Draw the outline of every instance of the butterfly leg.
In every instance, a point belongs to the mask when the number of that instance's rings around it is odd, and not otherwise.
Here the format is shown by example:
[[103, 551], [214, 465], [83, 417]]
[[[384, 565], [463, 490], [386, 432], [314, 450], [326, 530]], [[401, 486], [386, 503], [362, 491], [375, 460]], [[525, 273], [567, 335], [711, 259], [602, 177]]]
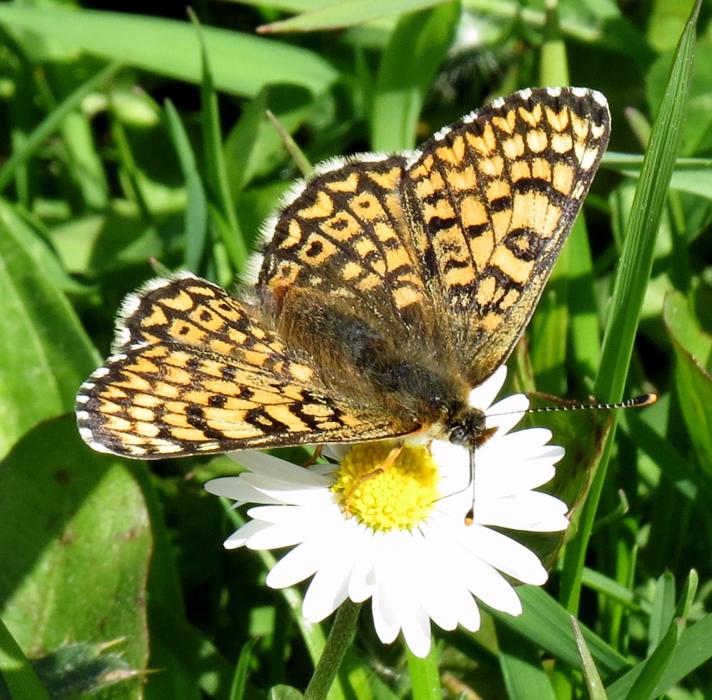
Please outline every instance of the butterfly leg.
[[344, 496], [344, 502], [348, 508], [351, 500], [355, 495], [357, 490], [365, 482], [387, 471], [394, 463], [400, 455], [403, 449], [403, 445], [401, 444], [392, 448], [383, 461], [370, 472], [358, 478]]
[[323, 445], [320, 444], [316, 446], [312, 455], [308, 457], [302, 466], [306, 468], [310, 467], [317, 463], [320, 458], [321, 458], [323, 450]]

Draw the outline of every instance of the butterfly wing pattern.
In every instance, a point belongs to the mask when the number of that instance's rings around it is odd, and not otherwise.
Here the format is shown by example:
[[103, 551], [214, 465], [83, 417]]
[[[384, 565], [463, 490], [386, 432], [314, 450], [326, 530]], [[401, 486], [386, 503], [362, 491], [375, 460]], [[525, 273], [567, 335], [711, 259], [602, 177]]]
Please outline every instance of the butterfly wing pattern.
[[290, 353], [275, 334], [261, 325], [254, 310], [207, 281], [185, 273], [173, 278], [156, 280], [126, 299], [118, 323], [114, 353], [82, 386], [77, 398], [77, 414], [80, 433], [94, 449], [131, 457], [156, 458], [228, 451], [248, 447], [288, 445], [339, 440], [346, 431], [352, 440], [374, 439], [411, 430], [413, 426], [399, 426], [359, 407], [322, 393], [317, 373]]
[[238, 300], [215, 285], [188, 274], [153, 281], [125, 301], [119, 316], [112, 357], [82, 385], [76, 401], [80, 434], [94, 449], [140, 458], [204, 454], [253, 447], [368, 440], [405, 435], [430, 428], [453, 396], [459, 401], [506, 360], [529, 319], [592, 180], [609, 138], [609, 114], [604, 96], [581, 88], [525, 89], [495, 101], [438, 133], [415, 152], [390, 155], [369, 154], [325, 163], [287, 195], [277, 216], [265, 224], [265, 242], [252, 263], [253, 279]]

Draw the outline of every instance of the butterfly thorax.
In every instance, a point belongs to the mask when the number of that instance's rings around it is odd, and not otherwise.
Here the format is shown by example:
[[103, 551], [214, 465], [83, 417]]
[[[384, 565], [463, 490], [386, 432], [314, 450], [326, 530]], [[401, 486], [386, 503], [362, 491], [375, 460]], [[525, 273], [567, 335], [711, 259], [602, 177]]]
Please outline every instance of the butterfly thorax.
[[430, 337], [395, 337], [378, 319], [349, 305], [307, 289], [291, 288], [279, 298], [263, 299], [263, 307], [273, 314], [271, 321], [292, 348], [299, 348], [311, 365], [319, 368], [320, 378], [326, 391], [339, 393], [361, 407], [379, 405], [400, 421], [403, 434], [424, 433], [433, 438], [448, 440], [467, 447], [480, 444], [485, 434], [484, 414], [466, 403], [470, 388], [452, 360], [441, 351], [437, 356]]

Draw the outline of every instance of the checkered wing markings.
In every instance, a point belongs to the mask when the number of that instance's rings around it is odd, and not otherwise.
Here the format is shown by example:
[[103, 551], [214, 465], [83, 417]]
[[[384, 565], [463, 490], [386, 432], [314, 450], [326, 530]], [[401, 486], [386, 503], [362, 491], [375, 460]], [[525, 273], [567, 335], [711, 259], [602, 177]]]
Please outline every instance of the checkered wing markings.
[[413, 229], [414, 243], [435, 307], [446, 317], [447, 331], [442, 340], [469, 361], [468, 380], [476, 386], [507, 358], [530, 317], [594, 175], [609, 138], [609, 114], [604, 100], [597, 92], [563, 89], [556, 91], [541, 89], [522, 91], [482, 109], [426, 143], [405, 177], [403, 202]]
[[131, 457], [155, 458], [226, 451], [244, 448], [381, 438], [406, 431], [387, 417], [350, 405], [347, 399], [332, 397], [322, 391], [311, 367], [290, 356], [276, 336], [253, 319], [247, 308], [214, 285], [194, 277], [182, 277], [150, 288], [126, 301], [127, 316], [119, 327], [116, 348], [118, 352], [90, 377], [80, 389], [77, 400], [77, 414], [80, 433], [94, 448]]
[[277, 220], [272, 238], [266, 242], [257, 287], [258, 294], [277, 302], [277, 315], [283, 298], [291, 290], [307, 289], [316, 291], [337, 304], [350, 305], [375, 322], [396, 330], [400, 327], [407, 331], [416, 328], [422, 331], [432, 319], [421, 269], [403, 213], [399, 189], [406, 162], [405, 155], [396, 155], [377, 160], [353, 159], [342, 166], [317, 175], [308, 182], [303, 192], [287, 205]]

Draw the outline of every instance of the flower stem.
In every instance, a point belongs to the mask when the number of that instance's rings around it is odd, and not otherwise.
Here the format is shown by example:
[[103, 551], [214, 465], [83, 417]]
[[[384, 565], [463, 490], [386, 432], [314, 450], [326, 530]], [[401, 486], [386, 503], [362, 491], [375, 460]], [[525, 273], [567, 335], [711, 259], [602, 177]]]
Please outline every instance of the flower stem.
[[304, 693], [304, 700], [321, 700], [325, 699], [340, 667], [345, 653], [353, 638], [361, 605], [354, 603], [348, 597], [337, 611], [336, 615], [321, 656], [317, 664], [313, 675]]
[[423, 658], [417, 656], [407, 648], [407, 657], [411, 680], [412, 696], [414, 700], [439, 700], [442, 696], [438, 664], [439, 654], [435, 644], [433, 644], [428, 655]]

